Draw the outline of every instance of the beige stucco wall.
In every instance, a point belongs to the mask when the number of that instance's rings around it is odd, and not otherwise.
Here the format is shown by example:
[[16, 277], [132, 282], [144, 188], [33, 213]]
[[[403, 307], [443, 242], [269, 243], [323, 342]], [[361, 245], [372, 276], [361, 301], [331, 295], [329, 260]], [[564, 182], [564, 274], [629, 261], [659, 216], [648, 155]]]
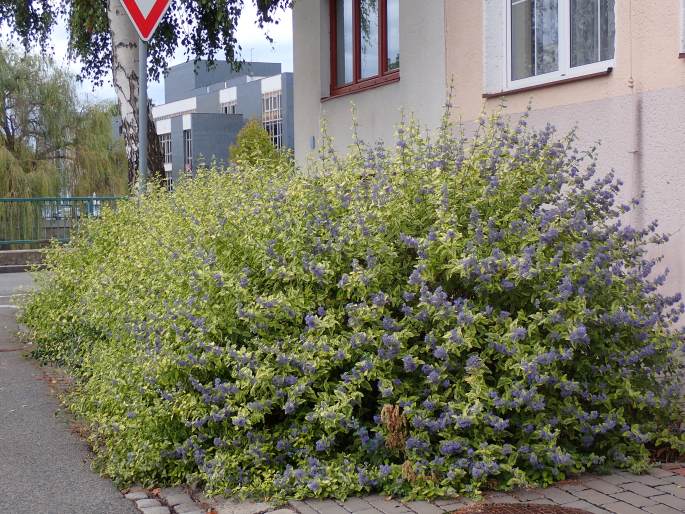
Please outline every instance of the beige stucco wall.
[[[638, 92], [682, 86], [685, 82], [685, 61], [678, 58], [681, 39], [681, 0], [616, 0], [616, 40], [615, 67], [610, 75], [588, 80], [556, 85], [548, 88], [519, 93], [511, 93], [505, 97], [511, 111], [523, 111], [532, 97], [536, 109], [573, 104], [631, 94], [631, 77]], [[483, 44], [488, 35], [483, 32], [484, 1], [476, 0], [448, 0], [445, 4], [446, 70], [448, 79], [453, 81], [456, 93], [455, 102], [464, 120], [475, 119], [482, 107], [484, 64]], [[485, 103], [489, 107], [497, 107], [501, 99], [492, 99]]]
[[[677, 58], [681, 46], [682, 0], [616, 0], [616, 42], [615, 65], [610, 75], [518, 93], [508, 93], [504, 98], [508, 112], [515, 116], [532, 103], [531, 121], [535, 127], [551, 123], [563, 133], [577, 127], [580, 147], [588, 147], [600, 140], [599, 161], [601, 172], [613, 170], [625, 181], [624, 196], [635, 196], [644, 191], [644, 199], [630, 221], [642, 227], [654, 219], [658, 219], [662, 230], [671, 234], [670, 243], [654, 251], [665, 256], [664, 265], [673, 271], [667, 289], [671, 291], [685, 291], [685, 165], [685, 59]], [[484, 33], [484, 1], [448, 0], [445, 5], [446, 75], [454, 83], [456, 112], [465, 121], [474, 120], [484, 107], [488, 112], [499, 108], [503, 98], [484, 100], [484, 47], [489, 34]]]
[[359, 135], [365, 141], [374, 142], [380, 139], [390, 143], [394, 138], [394, 127], [400, 122], [402, 109], [407, 116], [413, 113], [426, 125], [436, 126], [440, 119], [446, 84], [445, 75], [444, 0], [400, 0], [400, 38], [401, 68], [399, 81], [366, 91], [321, 101], [329, 95], [330, 74], [328, 0], [297, 0], [293, 8], [295, 104], [295, 157], [301, 164], [312, 151], [312, 138], [318, 139], [321, 119], [326, 119], [328, 133], [332, 136], [335, 147], [343, 151], [352, 141], [352, 102], [358, 111]]
[[[657, 251], [665, 255], [664, 263], [673, 271], [667, 290], [685, 291], [685, 117], [685, 59], [677, 58], [681, 46], [682, 0], [616, 0], [616, 48], [614, 69], [610, 75], [531, 91], [506, 94], [507, 110], [513, 117], [524, 111], [532, 99], [531, 124], [540, 126], [550, 122], [563, 133], [577, 126], [580, 147], [589, 147], [600, 139], [599, 161], [601, 171], [615, 170], [625, 183], [624, 196], [646, 195], [631, 221], [641, 227], [658, 218], [661, 229], [671, 234], [671, 242]], [[483, 29], [484, 0], [401, 0], [401, 37], [402, 69], [400, 82], [357, 94], [321, 102], [328, 93], [329, 45], [327, 0], [297, 0], [294, 11], [296, 157], [301, 163], [310, 150], [310, 137], [318, 135], [321, 116], [329, 119], [329, 130], [340, 150], [350, 143], [350, 101], [355, 103], [359, 113], [360, 135], [367, 140], [383, 139], [391, 142], [401, 108], [414, 113], [425, 126], [437, 127], [445, 96], [446, 84], [454, 84], [454, 114], [469, 124], [483, 110], [497, 109], [503, 99], [484, 100], [484, 45], [488, 36]]]

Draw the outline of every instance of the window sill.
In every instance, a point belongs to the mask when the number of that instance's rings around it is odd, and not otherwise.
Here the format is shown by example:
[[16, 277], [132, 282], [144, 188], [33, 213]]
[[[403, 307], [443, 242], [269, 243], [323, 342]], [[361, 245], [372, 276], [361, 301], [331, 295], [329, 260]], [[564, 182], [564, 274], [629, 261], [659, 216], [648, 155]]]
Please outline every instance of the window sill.
[[383, 76], [375, 77], [360, 82], [358, 83], [333, 89], [328, 97], [322, 97], [320, 102], [325, 102], [337, 98], [365, 91], [377, 88], [389, 84], [399, 82], [400, 78], [400, 72], [396, 71]]
[[606, 76], [612, 73], [613, 67], [611, 66], [601, 71], [553, 80], [547, 81], [532, 85], [508, 89], [500, 92], [492, 93], [485, 93], [481, 96], [486, 99], [496, 98], [524, 92], [553, 87], [559, 85]]

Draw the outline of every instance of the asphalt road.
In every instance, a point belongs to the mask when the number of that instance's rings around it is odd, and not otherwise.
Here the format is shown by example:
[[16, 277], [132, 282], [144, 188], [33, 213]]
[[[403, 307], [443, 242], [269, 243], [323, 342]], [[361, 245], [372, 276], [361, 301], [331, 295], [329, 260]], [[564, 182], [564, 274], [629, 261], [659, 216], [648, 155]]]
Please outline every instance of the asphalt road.
[[137, 514], [132, 502], [126, 500], [110, 481], [95, 474], [90, 467], [90, 453], [85, 443], [70, 430], [69, 419], [50, 390], [44, 372], [36, 363], [27, 359], [16, 337], [17, 327], [15, 319], [17, 309], [13, 308], [11, 296], [33, 286], [28, 273], [0, 274], [0, 514], [7, 514], [78, 514]]

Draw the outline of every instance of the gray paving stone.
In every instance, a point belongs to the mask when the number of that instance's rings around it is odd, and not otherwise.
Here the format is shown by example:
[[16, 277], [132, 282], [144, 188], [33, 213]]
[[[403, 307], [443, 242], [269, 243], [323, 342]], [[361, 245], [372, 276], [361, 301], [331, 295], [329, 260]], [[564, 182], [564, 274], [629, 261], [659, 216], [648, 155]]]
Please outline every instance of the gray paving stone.
[[338, 504], [348, 511], [352, 513], [359, 512], [370, 508], [372, 506], [363, 498], [354, 497], [346, 499], [344, 502], [338, 502]]
[[551, 500], [547, 498], [538, 498], [540, 499], [536, 499], [525, 502], [526, 504], [545, 505], [556, 505], [556, 503]]
[[[306, 503], [311, 507], [321, 514], [347, 514], [347, 511], [344, 509], [333, 500], [307, 500]], [[258, 514], [256, 513], [247, 513], [250, 514]]]
[[595, 505], [602, 506], [607, 504], [616, 502], [617, 501], [613, 498], [597, 491], [590, 489], [585, 490], [573, 492], [573, 495], [590, 503]]
[[295, 514], [295, 511], [286, 508], [283, 508], [272, 511], [268, 514]]
[[155, 507], [144, 508], [140, 510], [144, 514], [170, 514], [169, 508], [165, 506], [157, 506]]
[[619, 514], [644, 514], [644, 511], [637, 507], [636, 507], [624, 502], [620, 501], [618, 502], [612, 503], [604, 506], [604, 508], [614, 513]]
[[674, 475], [670, 477], [665, 477], [663, 480], [669, 483], [673, 483], [678, 485], [685, 486], [685, 476], [678, 475]]
[[682, 512], [685, 512], [685, 499], [679, 498], [673, 495], [665, 494], [667, 495], [657, 496], [652, 498], [655, 502], [663, 504], [679, 510]]
[[639, 475], [622, 470], [614, 470], [612, 474], [613, 475], [618, 475], [631, 478], [632, 480], [630, 481], [635, 481], [635, 478], [641, 475]]
[[658, 478], [663, 478], [667, 477], [675, 475], [674, 474], [674, 472], [670, 470], [662, 469], [664, 468], [654, 467], [656, 468], [651, 468], [648, 472], [649, 474]]
[[609, 511], [595, 505], [593, 505], [583, 500], [578, 500], [578, 501], [571, 503], [565, 505], [564, 507], [574, 508], [582, 510], [587, 511], [594, 514], [608, 514]]
[[608, 482], [600, 478], [595, 478], [583, 481], [584, 485], [588, 486], [588, 488], [593, 489], [606, 494], [618, 493], [622, 490], [619, 486]]
[[638, 475], [636, 481], [644, 484], [650, 486], [655, 487], [661, 485], [665, 485], [671, 482], [671, 477], [660, 478], [650, 475]]
[[516, 498], [523, 502], [528, 502], [532, 500], [539, 499], [544, 497], [540, 490], [528, 489], [521, 489], [523, 490], [518, 490], [513, 493]]
[[626, 483], [633, 482], [636, 476], [632, 475], [627, 476], [624, 474], [612, 474], [610, 475], [603, 475], [599, 478], [604, 481], [619, 486]]
[[437, 506], [425, 501], [413, 501], [411, 502], [407, 502], [405, 505], [414, 512], [418, 514], [442, 514], [444, 510]]
[[186, 492], [184, 488], [179, 486], [175, 486], [177, 487], [165, 487], [160, 489], [159, 495], [164, 498], [165, 498], [174, 494], [185, 494]]
[[148, 497], [147, 493], [141, 492], [131, 492], [127, 494], [124, 497], [130, 500], [136, 500], [147, 499]]
[[172, 492], [166, 495], [165, 495], [163, 490], [160, 495], [168, 505], [174, 506], [184, 504], [189, 504], [193, 503], [192, 498], [187, 494], [183, 492]]
[[450, 504], [442, 505], [441, 507], [445, 512], [449, 513], [463, 508], [473, 503], [475, 503], [471, 501], [462, 501], [464, 502], [459, 502]]
[[497, 493], [492, 493], [485, 496], [484, 502], [489, 503], [521, 503], [516, 497], [511, 494], [504, 493], [500, 492], [495, 492]]
[[445, 498], [440, 498], [433, 501], [434, 504], [440, 507], [442, 507], [446, 505], [449, 505], [463, 501], [462, 500], [462, 498], [456, 497], [449, 497]]
[[178, 514], [189, 514], [196, 511], [200, 509], [198, 505], [194, 503], [184, 503], [173, 506], [174, 510]]
[[662, 491], [662, 494], [667, 493], [677, 497], [685, 499], [685, 488], [682, 487], [675, 484], [668, 484], [670, 485], [660, 486], [656, 487], [656, 490]]
[[638, 482], [633, 482], [631, 483], [627, 483], [622, 486], [625, 490], [645, 497], [649, 497], [658, 495], [663, 493], [660, 490], [643, 484]]
[[354, 513], [356, 514], [381, 514], [381, 512], [373, 507], [369, 507], [371, 508], [361, 511], [358, 511]]
[[554, 486], [565, 491], [570, 492], [579, 491], [584, 490], [589, 488], [579, 481], [568, 481], [570, 482], [560, 483]]
[[[317, 514], [316, 510], [308, 505], [304, 501], [294, 500], [289, 502], [289, 505], [301, 514]], [[351, 499], [346, 501], [351, 501]]]
[[150, 507], [163, 506], [162, 505], [158, 500], [149, 498], [145, 498], [147, 499], [141, 499], [136, 501], [136, 506], [141, 509], [144, 508]]
[[682, 514], [682, 512], [666, 505], [660, 504], [656, 504], [658, 505], [644, 507], [644, 510], [652, 514]]
[[221, 514], [259, 514], [274, 509], [271, 504], [263, 502], [255, 502], [249, 501], [237, 503], [229, 500], [221, 503], [223, 504], [217, 506], [217, 511]]
[[573, 502], [577, 500], [572, 494], [556, 487], [550, 487], [550, 488], [539, 490], [543, 495], [557, 504], [562, 505]]
[[654, 505], [656, 502], [649, 498], [629, 491], [626, 491], [610, 495], [618, 500], [623, 502], [628, 503], [636, 507], [643, 507], [649, 505]]
[[365, 501], [376, 509], [385, 514], [398, 514], [411, 512], [407, 506], [395, 500], [379, 495], [372, 495], [363, 498]]

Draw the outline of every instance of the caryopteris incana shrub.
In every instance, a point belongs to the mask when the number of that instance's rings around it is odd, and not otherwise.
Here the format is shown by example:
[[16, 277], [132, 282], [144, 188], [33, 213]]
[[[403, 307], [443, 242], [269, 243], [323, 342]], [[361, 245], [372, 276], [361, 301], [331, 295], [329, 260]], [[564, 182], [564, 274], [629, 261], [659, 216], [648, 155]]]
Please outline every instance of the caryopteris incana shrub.
[[551, 128], [534, 132], [523, 119], [512, 125], [497, 115], [468, 138], [452, 136], [457, 129], [446, 123], [435, 139], [427, 138], [411, 123], [400, 126], [394, 148], [357, 144], [348, 156], [336, 155], [326, 143], [306, 175], [268, 165], [209, 171], [183, 183], [174, 194], [151, 193], [88, 225], [68, 247], [51, 250], [41, 289], [29, 299], [24, 316], [43, 358], [69, 364], [83, 378], [70, 403], [90, 423], [101, 470], [121, 483], [201, 481], [212, 492], [266, 497], [343, 496], [371, 491], [423, 497], [553, 481], [583, 470], [616, 466], [637, 470], [646, 467], [650, 448], [681, 441], [673, 426], [678, 417], [680, 332], [673, 327], [681, 313], [680, 296], [666, 297], [657, 290], [665, 278], [651, 273], [658, 263], [649, 247], [666, 241], [653, 224], [642, 230], [627, 225], [635, 203], [621, 204], [618, 179], [597, 175], [594, 153], [575, 150], [572, 136], [559, 139]]

